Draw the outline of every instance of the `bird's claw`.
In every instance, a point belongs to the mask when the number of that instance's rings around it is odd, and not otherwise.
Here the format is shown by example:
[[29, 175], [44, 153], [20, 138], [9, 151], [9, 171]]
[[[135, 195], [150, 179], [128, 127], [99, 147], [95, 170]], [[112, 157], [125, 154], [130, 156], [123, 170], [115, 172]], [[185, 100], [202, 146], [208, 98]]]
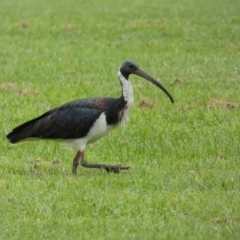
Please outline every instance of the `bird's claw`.
[[109, 172], [119, 173], [120, 171], [121, 170], [127, 170], [131, 167], [127, 166], [128, 167], [122, 167], [119, 165], [115, 165], [117, 166], [108, 166], [104, 169], [108, 172]]

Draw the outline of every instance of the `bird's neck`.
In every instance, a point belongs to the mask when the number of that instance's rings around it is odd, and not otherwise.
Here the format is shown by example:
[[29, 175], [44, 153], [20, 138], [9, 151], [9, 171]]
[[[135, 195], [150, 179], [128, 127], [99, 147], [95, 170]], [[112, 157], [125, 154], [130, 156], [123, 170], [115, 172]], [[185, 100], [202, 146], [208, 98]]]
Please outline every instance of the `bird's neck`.
[[122, 88], [122, 94], [118, 101], [119, 107], [119, 109], [117, 113], [117, 124], [125, 124], [129, 117], [129, 115], [131, 108], [133, 104], [133, 92], [132, 87], [129, 81], [128, 80], [128, 76], [124, 76], [119, 69], [118, 75]]
[[134, 98], [133, 95], [133, 90], [131, 85], [128, 79], [128, 76], [125, 77], [121, 72], [119, 68], [118, 75], [122, 88], [122, 97], [126, 104], [128, 108], [132, 108], [131, 107], [133, 103]]
[[111, 98], [109, 102], [109, 105], [107, 109], [107, 115], [106, 113], [107, 121], [108, 125], [112, 125], [116, 126], [124, 124], [128, 120], [131, 107], [133, 104], [133, 92], [132, 87], [130, 83], [127, 78], [129, 76], [124, 76], [119, 69], [118, 75], [122, 88], [122, 95], [118, 98], [115, 99]]

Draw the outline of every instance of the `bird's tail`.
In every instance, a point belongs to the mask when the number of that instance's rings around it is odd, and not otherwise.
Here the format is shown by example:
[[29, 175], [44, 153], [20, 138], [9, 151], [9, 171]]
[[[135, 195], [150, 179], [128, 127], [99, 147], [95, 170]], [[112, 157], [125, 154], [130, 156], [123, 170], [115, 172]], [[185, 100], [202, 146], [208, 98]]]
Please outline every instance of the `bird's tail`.
[[[38, 131], [41, 126], [45, 126], [44, 119], [46, 119], [45, 117], [49, 116], [55, 109], [52, 109], [52, 110], [45, 113], [40, 116], [30, 120], [20, 125], [15, 128], [8, 134], [6, 136], [9, 141], [14, 144], [15, 143], [26, 140], [26, 138], [42, 138], [41, 135], [42, 135], [41, 131]], [[52, 134], [50, 133], [52, 132], [48, 131], [46, 132]]]
[[6, 135], [7, 139], [13, 144], [30, 137], [32, 137], [34, 126], [38, 119], [33, 119], [29, 121], [24, 123], [21, 125], [13, 129], [10, 133]]

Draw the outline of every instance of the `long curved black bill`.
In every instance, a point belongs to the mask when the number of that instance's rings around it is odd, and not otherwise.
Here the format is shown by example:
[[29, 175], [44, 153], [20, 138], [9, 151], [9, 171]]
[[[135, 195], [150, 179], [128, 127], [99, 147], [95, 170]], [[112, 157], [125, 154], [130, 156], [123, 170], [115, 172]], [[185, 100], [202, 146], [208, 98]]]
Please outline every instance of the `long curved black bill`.
[[165, 89], [165, 87], [152, 77], [148, 74], [142, 70], [140, 69], [137, 70], [133, 73], [149, 81], [155, 85], [157, 86], [164, 91], [166, 95], [170, 98], [171, 102], [174, 103], [174, 101], [172, 97], [169, 92]]

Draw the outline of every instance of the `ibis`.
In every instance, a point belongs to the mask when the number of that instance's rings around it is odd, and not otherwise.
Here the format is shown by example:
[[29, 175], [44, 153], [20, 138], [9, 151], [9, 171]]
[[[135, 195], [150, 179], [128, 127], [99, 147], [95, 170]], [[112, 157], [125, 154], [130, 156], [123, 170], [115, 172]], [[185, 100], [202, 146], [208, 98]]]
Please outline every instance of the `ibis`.
[[129, 74], [135, 74], [149, 81], [161, 89], [168, 96], [172, 103], [175, 103], [169, 92], [165, 89], [163, 85], [144, 71], [140, 69], [136, 63], [130, 60], [125, 60], [118, 70], [118, 77], [120, 81], [122, 92], [120, 98], [99, 97], [82, 99], [66, 103], [47, 112], [14, 128], [6, 137], [13, 144], [31, 140], [42, 140], [46, 139], [50, 140], [61, 141], [71, 145], [76, 148], [77, 152], [72, 163], [72, 172], [75, 176], [79, 164], [83, 167], [104, 169], [109, 172], [117, 173], [121, 170], [126, 170], [130, 168], [129, 166], [102, 164], [94, 164], [87, 162], [84, 155], [87, 145], [92, 143], [99, 139], [118, 126], [124, 123], [128, 119], [130, 110], [133, 104], [133, 92], [132, 87], [129, 81]]

